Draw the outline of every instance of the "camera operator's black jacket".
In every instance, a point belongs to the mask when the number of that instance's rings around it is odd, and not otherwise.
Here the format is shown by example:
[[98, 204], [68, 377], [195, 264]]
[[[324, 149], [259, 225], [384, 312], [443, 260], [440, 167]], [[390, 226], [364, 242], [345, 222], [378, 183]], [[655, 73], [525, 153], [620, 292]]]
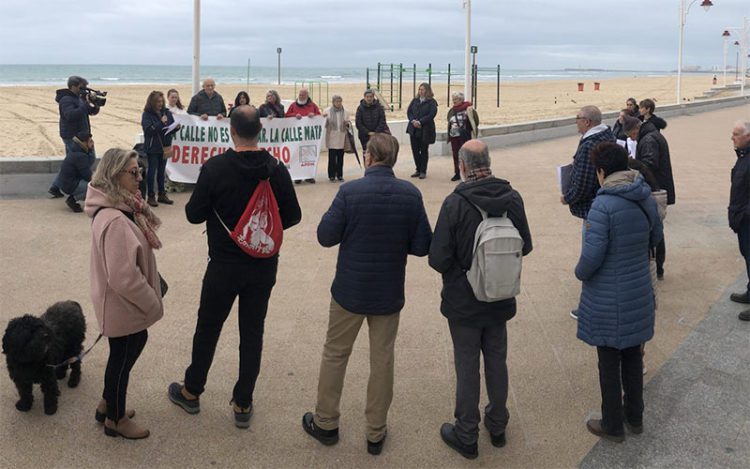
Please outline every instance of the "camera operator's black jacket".
[[92, 105], [86, 102], [85, 99], [75, 94], [68, 89], [59, 89], [56, 93], [56, 101], [59, 105], [60, 121], [59, 120], [60, 136], [64, 139], [71, 139], [83, 131], [91, 133], [89, 115], [97, 115], [100, 109], [99, 106]]

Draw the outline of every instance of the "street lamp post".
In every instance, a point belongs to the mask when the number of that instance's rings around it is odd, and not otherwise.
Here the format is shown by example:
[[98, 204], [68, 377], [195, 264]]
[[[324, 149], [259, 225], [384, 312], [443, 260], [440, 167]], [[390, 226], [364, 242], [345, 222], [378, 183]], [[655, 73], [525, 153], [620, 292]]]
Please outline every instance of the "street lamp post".
[[278, 58], [277, 63], [277, 84], [281, 86], [281, 58], [282, 48], [278, 47], [277, 50], [277, 54]]
[[724, 40], [723, 49], [724, 54], [723, 55], [724, 62], [723, 71], [723, 81], [724, 83], [723, 85], [726, 89], [727, 83], [727, 62], [728, 44], [729, 38], [731, 35], [728, 30], [724, 30], [722, 36]]
[[[679, 36], [678, 57], [677, 80], [677, 103], [679, 106], [682, 102], [682, 88], [681, 84], [682, 64], [683, 47], [684, 37], [684, 27], [686, 22], [686, 18], [690, 8], [697, 0], [692, 0], [688, 5], [687, 0], [680, 0], [679, 11]], [[702, 0], [701, 5], [704, 9], [707, 12], [713, 4], [710, 0]]]
[[193, 55], [192, 78], [192, 89], [193, 95], [197, 94], [200, 88], [199, 84], [200, 80], [200, 0], [194, 0], [194, 13], [193, 18], [194, 22], [193, 27]]
[[471, 77], [470, 60], [471, 38], [471, 0], [464, 0], [464, 8], [466, 12], [465, 48], [465, 80], [464, 93], [466, 101], [472, 101], [473, 97], [472, 94]]
[[[747, 64], [748, 46], [750, 31], [750, 21], [748, 17], [744, 17], [742, 27], [734, 27], [726, 28], [725, 33], [734, 32], [739, 34], [739, 40], [734, 43], [735, 45], [739, 46], [736, 68], [736, 73], [739, 72], [740, 88], [740, 95], [744, 97], [745, 91]], [[739, 59], [741, 56], [741, 64]]]

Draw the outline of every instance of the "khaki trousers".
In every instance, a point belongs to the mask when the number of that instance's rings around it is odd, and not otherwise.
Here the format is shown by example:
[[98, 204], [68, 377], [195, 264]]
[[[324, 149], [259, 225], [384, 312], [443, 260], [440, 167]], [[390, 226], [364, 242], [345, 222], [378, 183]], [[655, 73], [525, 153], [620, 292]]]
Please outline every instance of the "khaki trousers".
[[385, 436], [387, 425], [387, 416], [393, 395], [394, 361], [394, 346], [397, 333], [400, 313], [388, 315], [363, 315], [349, 312], [332, 299], [330, 309], [328, 330], [321, 361], [317, 401], [314, 419], [316, 425], [325, 431], [339, 428], [340, 402], [348, 360], [359, 331], [365, 319], [368, 323], [370, 347], [370, 375], [367, 388], [367, 400], [365, 414], [367, 422], [366, 440], [377, 443]]

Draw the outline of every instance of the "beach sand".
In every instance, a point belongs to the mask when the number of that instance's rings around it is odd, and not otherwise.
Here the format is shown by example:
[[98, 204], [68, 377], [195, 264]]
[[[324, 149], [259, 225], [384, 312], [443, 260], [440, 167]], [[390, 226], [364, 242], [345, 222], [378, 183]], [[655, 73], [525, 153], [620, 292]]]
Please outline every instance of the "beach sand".
[[[577, 92], [577, 80], [518, 82], [501, 83], [501, 106], [496, 108], [496, 85], [492, 83], [480, 83], [477, 104], [481, 125], [517, 123], [559, 117], [573, 116], [581, 106], [590, 104], [599, 106], [602, 111], [620, 110], [631, 95], [639, 100], [648, 97], [655, 100], [657, 107], [674, 103], [675, 97], [676, 77], [633, 77], [599, 80], [591, 78], [584, 81], [585, 92]], [[0, 87], [0, 121], [4, 130], [0, 136], [0, 156], [63, 156], [64, 148], [59, 133], [59, 120], [58, 107], [54, 100], [56, 87], [42, 86]], [[145, 100], [151, 90], [158, 89], [164, 92], [173, 87], [178, 89], [186, 107], [190, 100], [190, 85], [121, 85], [104, 88], [109, 92], [107, 104], [97, 116], [92, 117], [92, 130], [98, 153], [115, 146], [130, 148], [134, 144], [136, 135], [141, 132], [140, 119]], [[323, 108], [327, 107], [333, 94], [341, 94], [346, 109], [352, 114], [352, 120], [365, 87], [364, 83], [352, 84], [329, 83], [327, 91], [324, 86], [312, 88], [313, 99]], [[294, 85], [251, 84], [248, 91], [253, 104], [261, 104], [268, 88], [276, 88], [284, 99], [294, 99]], [[711, 75], [683, 77], [683, 95], [691, 100], [711, 87]], [[413, 84], [409, 82], [403, 85], [402, 109], [398, 109], [397, 88], [394, 92], [394, 112], [387, 112], [387, 120], [405, 119], [406, 109], [412, 96]], [[440, 131], [448, 109], [448, 96], [446, 84], [435, 83], [433, 89], [440, 107], [436, 121]], [[248, 88], [243, 84], [227, 84], [217, 83], [217, 90], [227, 102], [233, 102], [237, 92]], [[463, 83], [452, 84], [452, 91], [463, 91]], [[594, 91], [594, 81], [601, 81], [601, 91]], [[384, 97], [390, 101], [390, 90], [383, 89]]]

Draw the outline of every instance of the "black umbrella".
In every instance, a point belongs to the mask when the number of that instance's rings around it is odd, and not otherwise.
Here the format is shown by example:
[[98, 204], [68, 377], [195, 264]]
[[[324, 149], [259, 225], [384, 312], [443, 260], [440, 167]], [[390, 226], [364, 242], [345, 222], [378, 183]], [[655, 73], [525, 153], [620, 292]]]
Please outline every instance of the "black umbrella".
[[351, 129], [347, 129], [347, 134], [346, 138], [345, 151], [347, 153], [354, 153], [357, 161], [361, 169], [362, 165], [356, 147], [353, 133]]

